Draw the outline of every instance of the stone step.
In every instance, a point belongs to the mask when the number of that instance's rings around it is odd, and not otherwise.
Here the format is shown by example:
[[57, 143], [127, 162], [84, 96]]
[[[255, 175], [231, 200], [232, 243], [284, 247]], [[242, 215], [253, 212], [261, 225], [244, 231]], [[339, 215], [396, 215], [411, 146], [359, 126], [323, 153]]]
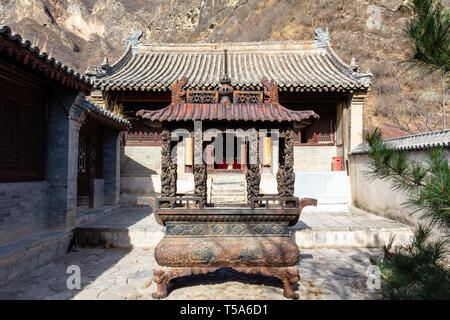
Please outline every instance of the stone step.
[[246, 178], [239, 179], [233, 178], [231, 178], [221, 179], [214, 178], [212, 179], [213, 183], [219, 184], [236, 183], [246, 183]]
[[213, 183], [212, 186], [212, 190], [232, 189], [240, 189], [245, 190], [246, 188], [246, 184], [231, 183], [227, 183], [217, 184]]
[[247, 194], [245, 179], [241, 176], [225, 176], [218, 178], [216, 176], [213, 180], [211, 188], [211, 195], [210, 202], [218, 205], [237, 204], [245, 204], [247, 201], [246, 192]]
[[221, 182], [245, 182], [246, 180], [246, 176], [243, 174], [227, 174], [225, 175], [213, 175], [211, 176], [213, 181], [216, 182], [220, 183]]
[[215, 198], [210, 198], [212, 199], [211, 202], [215, 204], [219, 204], [234, 203], [247, 203], [247, 198], [245, 197], [220, 197]]
[[218, 190], [214, 190], [210, 192], [212, 197], [217, 196], [228, 196], [226, 195], [233, 196], [245, 196], [246, 194], [246, 190], [224, 190], [216, 191]]
[[214, 195], [244, 195], [245, 197], [246, 191], [247, 190], [237, 189], [231, 189], [229, 190], [212, 190], [211, 194]]
[[211, 194], [211, 198], [213, 199], [214, 198], [231, 197], [246, 197], [246, 192], [244, 191], [239, 191], [235, 192], [215, 192]]
[[[395, 245], [409, 243], [412, 236], [412, 227], [362, 211], [358, 209], [350, 208], [349, 212], [322, 212], [302, 213], [300, 221], [296, 226], [291, 228], [291, 238], [295, 240], [300, 249], [329, 248], [378, 248], [382, 245], [388, 243], [391, 236], [395, 235]], [[151, 208], [147, 206], [141, 206], [137, 208], [123, 208], [118, 212], [77, 228], [75, 234], [79, 247], [121, 248], [154, 248], [164, 235], [164, 228], [157, 224], [151, 212]]]
[[214, 201], [214, 205], [217, 206], [222, 206], [232, 204], [236, 205], [239, 204], [245, 204], [247, 203], [247, 199], [241, 199], [229, 200], [227, 199], [223, 200], [219, 199], [219, 200]]
[[217, 195], [211, 197], [211, 203], [215, 203], [214, 200], [219, 201], [231, 201], [233, 202], [239, 199], [246, 199], [246, 196], [244, 195]]
[[240, 195], [238, 194], [245, 195], [246, 193], [246, 189], [232, 189], [224, 190], [226, 189], [221, 189], [219, 190], [211, 190], [211, 195], [217, 194], [218, 195], [230, 194], [231, 195]]

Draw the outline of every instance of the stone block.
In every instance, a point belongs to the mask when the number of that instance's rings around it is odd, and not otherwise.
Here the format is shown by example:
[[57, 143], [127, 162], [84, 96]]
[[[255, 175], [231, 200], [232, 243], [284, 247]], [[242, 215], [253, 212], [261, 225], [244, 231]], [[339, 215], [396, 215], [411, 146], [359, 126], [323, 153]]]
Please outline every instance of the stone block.
[[98, 208], [103, 206], [104, 204], [104, 180], [102, 179], [91, 179], [90, 183], [91, 193], [94, 196], [90, 197], [91, 204], [90, 205], [91, 208]]

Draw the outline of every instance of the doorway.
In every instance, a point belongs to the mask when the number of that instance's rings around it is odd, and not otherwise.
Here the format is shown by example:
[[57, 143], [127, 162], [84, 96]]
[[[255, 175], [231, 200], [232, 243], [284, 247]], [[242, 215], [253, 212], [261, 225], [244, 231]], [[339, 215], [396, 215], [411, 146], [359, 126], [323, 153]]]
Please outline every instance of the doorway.
[[228, 133], [222, 133], [223, 148], [212, 143], [207, 146], [208, 162], [208, 173], [245, 173], [247, 169], [247, 148], [248, 143], [244, 140], [234, 134]]
[[81, 128], [79, 135], [78, 155], [77, 196], [77, 211], [83, 211], [93, 207], [93, 188], [92, 183], [94, 179], [103, 179], [103, 138], [101, 126], [94, 122], [86, 121]]

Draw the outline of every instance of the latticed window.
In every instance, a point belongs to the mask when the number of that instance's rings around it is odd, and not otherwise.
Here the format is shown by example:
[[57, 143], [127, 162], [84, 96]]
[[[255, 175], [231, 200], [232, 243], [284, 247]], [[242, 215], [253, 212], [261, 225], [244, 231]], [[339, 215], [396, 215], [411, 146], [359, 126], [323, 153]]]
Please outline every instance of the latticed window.
[[33, 181], [44, 179], [44, 112], [42, 108], [31, 106], [16, 98], [2, 97], [0, 101], [0, 181], [5, 182]]
[[86, 173], [87, 171], [87, 135], [82, 133], [80, 133], [79, 138], [79, 142], [78, 161], [78, 172], [81, 173]]
[[295, 140], [296, 144], [315, 145], [335, 145], [335, 134], [336, 116], [334, 110], [326, 111], [316, 111], [317, 115], [318, 113], [321, 118], [316, 120], [310, 125], [304, 128], [300, 129], [295, 129]]
[[161, 144], [161, 140], [160, 136], [161, 132], [161, 128], [154, 128], [146, 126], [138, 121], [132, 120], [132, 126], [130, 130], [125, 134], [125, 144], [128, 146], [156, 146]]
[[17, 102], [9, 99], [5, 99], [3, 109], [3, 113], [2, 148], [2, 159], [1, 168], [4, 173], [14, 171], [18, 171], [20, 168], [20, 138], [21, 132], [21, 105]]

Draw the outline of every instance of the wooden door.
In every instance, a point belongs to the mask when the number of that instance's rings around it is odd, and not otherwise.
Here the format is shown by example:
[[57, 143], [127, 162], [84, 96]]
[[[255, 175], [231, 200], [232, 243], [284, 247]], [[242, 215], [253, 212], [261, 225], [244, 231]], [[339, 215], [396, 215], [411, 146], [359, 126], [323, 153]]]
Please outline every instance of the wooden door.
[[103, 160], [103, 140], [101, 126], [95, 123], [88, 121], [86, 121], [81, 128], [79, 136], [78, 157], [78, 178], [77, 201], [77, 206], [79, 210], [87, 209], [91, 207], [92, 200], [91, 179], [99, 179], [103, 178], [103, 168], [102, 164]]

